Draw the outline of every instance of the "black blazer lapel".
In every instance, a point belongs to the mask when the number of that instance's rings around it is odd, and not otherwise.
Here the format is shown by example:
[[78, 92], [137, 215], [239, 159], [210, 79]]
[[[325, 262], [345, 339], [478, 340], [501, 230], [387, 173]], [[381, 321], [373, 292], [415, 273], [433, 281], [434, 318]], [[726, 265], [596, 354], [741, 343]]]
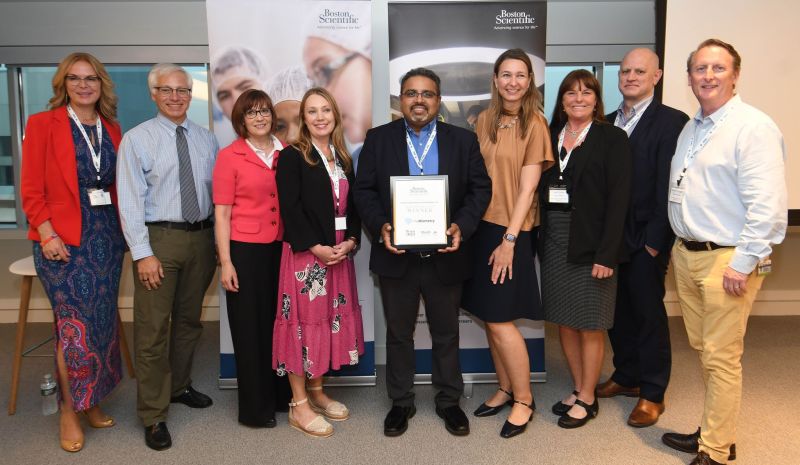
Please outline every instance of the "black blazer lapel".
[[438, 175], [450, 175], [457, 171], [453, 165], [454, 161], [452, 150], [455, 145], [454, 141], [452, 139], [452, 134], [447, 126], [437, 122], [437, 136], [436, 140], [438, 153]]
[[659, 103], [654, 100], [648, 106], [631, 134], [628, 138], [632, 141], [641, 137], [641, 134], [649, 134], [648, 128], [653, 124]]
[[573, 163], [572, 172], [573, 185], [578, 185], [584, 169], [588, 162], [587, 158], [594, 152], [594, 148], [600, 135], [600, 131], [597, 122], [593, 122], [591, 127], [585, 139], [579, 147], [573, 149], [573, 154], [569, 157], [571, 158], [570, 163]]

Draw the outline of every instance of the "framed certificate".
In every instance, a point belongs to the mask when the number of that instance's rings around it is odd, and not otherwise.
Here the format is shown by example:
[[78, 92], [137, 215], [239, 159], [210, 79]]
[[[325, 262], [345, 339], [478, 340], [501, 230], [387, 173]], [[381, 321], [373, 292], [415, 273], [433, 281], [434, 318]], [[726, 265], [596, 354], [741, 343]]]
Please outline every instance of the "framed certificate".
[[392, 211], [392, 245], [399, 249], [435, 249], [447, 247], [450, 243], [446, 231], [449, 226], [448, 189], [448, 175], [424, 175], [422, 176], [390, 176]]

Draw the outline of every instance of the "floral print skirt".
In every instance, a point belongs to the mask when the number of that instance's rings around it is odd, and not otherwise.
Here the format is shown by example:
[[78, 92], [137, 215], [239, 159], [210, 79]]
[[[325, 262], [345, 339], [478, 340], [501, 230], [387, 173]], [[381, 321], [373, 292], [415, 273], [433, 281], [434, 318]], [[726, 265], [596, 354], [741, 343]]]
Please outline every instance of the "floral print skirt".
[[[294, 252], [288, 242], [284, 242], [281, 262], [277, 312], [274, 326], [273, 343], [273, 367], [280, 376], [288, 372], [311, 379], [321, 376], [330, 370], [336, 370], [343, 366], [357, 364], [364, 351], [362, 320], [356, 285], [354, 266], [351, 258], [332, 266], [326, 266], [309, 251]], [[337, 241], [343, 240], [344, 231], [337, 231]]]

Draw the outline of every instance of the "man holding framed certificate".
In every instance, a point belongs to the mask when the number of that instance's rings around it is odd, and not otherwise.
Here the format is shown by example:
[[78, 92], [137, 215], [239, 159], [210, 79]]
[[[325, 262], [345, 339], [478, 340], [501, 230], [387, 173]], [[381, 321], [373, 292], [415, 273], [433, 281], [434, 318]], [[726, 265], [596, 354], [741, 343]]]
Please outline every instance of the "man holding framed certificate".
[[406, 73], [401, 80], [401, 107], [404, 118], [369, 130], [361, 152], [354, 190], [354, 199], [363, 223], [377, 244], [371, 250], [370, 269], [378, 275], [387, 326], [387, 389], [393, 405], [385, 420], [384, 433], [388, 436], [399, 436], [406, 431], [409, 419], [415, 414], [413, 386], [414, 374], [414, 332], [420, 296], [424, 299], [427, 318], [432, 338], [432, 382], [436, 390], [436, 412], [444, 420], [446, 429], [456, 436], [469, 434], [469, 421], [459, 406], [459, 399], [463, 392], [463, 382], [458, 357], [458, 320], [462, 283], [471, 276], [470, 257], [463, 244], [474, 232], [491, 198], [491, 185], [475, 133], [437, 121], [441, 98], [439, 77], [429, 69], [417, 68]]

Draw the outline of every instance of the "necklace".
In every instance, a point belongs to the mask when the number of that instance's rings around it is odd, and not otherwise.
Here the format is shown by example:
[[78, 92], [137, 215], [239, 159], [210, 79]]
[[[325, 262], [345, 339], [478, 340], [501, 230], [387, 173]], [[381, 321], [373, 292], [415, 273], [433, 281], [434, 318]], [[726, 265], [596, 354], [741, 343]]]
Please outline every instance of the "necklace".
[[577, 137], [580, 133], [582, 129], [572, 130], [570, 127], [569, 123], [565, 124], [565, 129], [568, 135], [574, 138]]
[[510, 122], [506, 123], [504, 123], [498, 118], [497, 124], [497, 128], [500, 129], [505, 129], [514, 127], [519, 119], [517, 115], [514, 115], [514, 116]]

